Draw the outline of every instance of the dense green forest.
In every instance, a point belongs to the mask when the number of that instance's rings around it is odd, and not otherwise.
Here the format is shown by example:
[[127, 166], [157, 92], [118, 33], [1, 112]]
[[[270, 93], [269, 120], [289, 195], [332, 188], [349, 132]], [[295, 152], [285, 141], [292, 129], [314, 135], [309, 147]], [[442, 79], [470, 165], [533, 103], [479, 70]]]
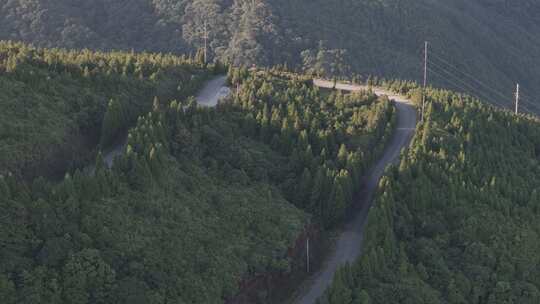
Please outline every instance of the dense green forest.
[[272, 72], [248, 74], [244, 69], [233, 69], [230, 74], [231, 84], [241, 88], [231, 105], [246, 112], [241, 123], [246, 131], [245, 135], [268, 144], [290, 160], [288, 167], [291, 171], [287, 177], [276, 181], [281, 183], [286, 197], [297, 206], [318, 217], [323, 225], [328, 227], [339, 223], [353, 203], [355, 197], [361, 189], [361, 180], [367, 172], [372, 162], [380, 156], [385, 144], [392, 134], [395, 123], [394, 106], [385, 96], [380, 98], [369, 92], [350, 94], [322, 91], [312, 87], [310, 78], [284, 81], [281, 75]]
[[10, 171], [24, 174], [30, 177], [40, 175], [47, 171], [63, 175], [65, 169], [83, 162], [98, 143], [105, 149], [119, 134], [127, 131], [128, 126], [134, 124], [137, 118], [151, 109], [153, 97], [165, 100], [188, 97], [195, 91], [211, 72], [189, 58], [177, 57], [169, 55], [125, 53], [120, 52], [106, 53], [52, 49], [41, 49], [18, 43], [0, 42], [0, 118], [0, 174]]
[[[237, 295], [243, 282], [262, 275], [291, 272], [294, 266], [292, 253], [296, 239], [312, 226], [333, 227], [343, 219], [359, 189], [361, 177], [383, 148], [393, 129], [395, 117], [393, 103], [368, 92], [349, 95], [313, 87], [309, 78], [272, 69], [259, 71], [233, 68], [229, 69], [229, 82], [235, 93], [214, 108], [199, 107], [193, 97], [186, 97], [211, 73], [220, 67], [204, 68], [200, 61], [168, 55], [38, 49], [21, 44], [3, 42], [1, 81], [8, 83], [3, 90], [2, 143], [0, 186], [0, 295], [3, 303], [221, 303]], [[30, 178], [7, 166], [35, 157], [36, 150], [26, 147], [43, 139], [43, 147], [74, 144], [70, 136], [82, 136], [100, 147], [113, 142], [128, 128], [127, 146], [109, 169], [98, 152], [94, 171], [68, 170], [60, 181], [44, 177]], [[37, 171], [36, 175], [48, 175], [49, 171]]]
[[[475, 85], [464, 89], [485, 94], [502, 103], [511, 104], [515, 83], [521, 83], [523, 93], [533, 97], [540, 92], [536, 85], [540, 80], [539, 60], [540, 48], [540, 5], [536, 0], [511, 1], [507, 0], [313, 0], [131, 0], [92, 0], [5, 0], [0, 5], [0, 39], [20, 40], [41, 46], [77, 48], [141, 50], [181, 53], [195, 53], [203, 44], [205, 23], [208, 31], [210, 57], [239, 64], [273, 65], [286, 63], [290, 66], [300, 67], [308, 54], [318, 53], [332, 56], [339, 54], [350, 67], [351, 72], [406, 79], [417, 79], [421, 77], [422, 48], [424, 40], [430, 41], [433, 54], [439, 56], [458, 69], [454, 70], [442, 62], [437, 61], [441, 66], [457, 74], [452, 81], [459, 83], [464, 79]], [[432, 74], [429, 78], [438, 84], [458, 88], [447, 81], [451, 78], [439, 69], [443, 77]], [[482, 86], [474, 80], [481, 81], [500, 91], [504, 97]], [[325, 51], [319, 53], [321, 40]], [[464, 73], [471, 74], [473, 78], [466, 78]]]
[[[98, 0], [4, 0], [0, 2], [0, 260], [0, 297], [2, 303], [73, 303], [82, 304], [143, 303], [225, 303], [235, 298], [246, 284], [263, 277], [269, 289], [271, 276], [288, 274], [304, 266], [296, 257], [306, 249], [295, 247], [309, 231], [339, 228], [360, 200], [363, 178], [382, 152], [396, 125], [394, 102], [367, 92], [347, 93], [313, 87], [310, 77], [346, 78], [384, 85], [419, 102], [420, 91], [414, 82], [381, 82], [381, 76], [415, 80], [422, 76], [423, 42], [429, 40], [428, 79], [433, 86], [460, 90], [473, 96], [429, 88], [426, 121], [418, 127], [410, 150], [403, 154], [400, 165], [389, 168], [382, 180], [368, 219], [362, 257], [340, 269], [319, 304], [427, 303], [434, 304], [540, 303], [540, 121], [534, 117], [498, 110], [479, 101], [476, 96], [503, 107], [511, 105], [516, 82], [521, 84], [522, 109], [540, 113], [540, 104], [535, 101], [540, 91], [540, 2], [533, 0]], [[213, 108], [199, 107], [193, 95], [213, 76], [227, 71], [231, 95]], [[105, 165], [103, 152], [127, 138], [127, 144], [112, 166]], [[261, 289], [256, 300], [264, 303], [269, 294]], [[207, 42], [209, 63], [204, 62], [202, 48]]]
[[[443, 90], [430, 90], [426, 122], [419, 128], [409, 152], [404, 155], [399, 166], [392, 167], [381, 181], [378, 196], [369, 214], [362, 256], [354, 264], [343, 267], [336, 275], [333, 284], [318, 302], [327, 304], [406, 303], [476, 303], [540, 303], [540, 225], [538, 219], [540, 212], [540, 123], [538, 119], [495, 109], [467, 96]], [[419, 96], [413, 84], [396, 82], [390, 86], [404, 93]]]

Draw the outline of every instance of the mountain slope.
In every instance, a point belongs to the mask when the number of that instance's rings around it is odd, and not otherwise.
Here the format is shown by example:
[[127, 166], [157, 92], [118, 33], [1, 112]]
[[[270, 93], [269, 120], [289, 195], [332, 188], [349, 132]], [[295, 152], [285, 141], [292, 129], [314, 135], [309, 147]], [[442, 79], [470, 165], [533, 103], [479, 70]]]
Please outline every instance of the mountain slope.
[[[321, 296], [326, 288], [331, 284], [334, 274], [343, 264], [353, 262], [361, 253], [361, 245], [364, 235], [364, 230], [365, 224], [375, 191], [377, 190], [377, 186], [387, 166], [399, 161], [400, 152], [407, 148], [414, 133], [416, 126], [416, 112], [415, 108], [408, 99], [403, 96], [396, 96], [389, 91], [376, 89], [375, 92], [378, 96], [387, 95], [394, 100], [397, 113], [396, 126], [395, 130], [384, 152], [366, 176], [364, 189], [361, 200], [363, 204], [361, 208], [355, 214], [351, 221], [346, 224], [336, 244], [334, 251], [327, 259], [319, 272], [315, 274], [308, 290], [297, 299], [296, 304], [310, 304], [315, 302], [317, 298]], [[365, 90], [366, 87], [360, 86], [337, 84], [337, 88], [347, 91]], [[323, 87], [333, 87], [333, 82], [315, 81], [316, 85]]]
[[[512, 3], [511, 8], [505, 2], [495, 1], [396, 1], [341, 1], [325, 1], [293, 2], [289, 5], [283, 3], [283, 15], [301, 37], [308, 37], [312, 41], [324, 40], [333, 48], [344, 48], [348, 50], [348, 58], [355, 71], [405, 79], [420, 79], [422, 75], [423, 41], [429, 41], [434, 63], [454, 72], [451, 68], [437, 60], [434, 56], [442, 57], [458, 69], [457, 76], [463, 76], [465, 71], [504, 93], [507, 97], [503, 102], [510, 103], [516, 81], [522, 83], [529, 95], [537, 91], [536, 85], [539, 81], [539, 71], [531, 66], [539, 63], [540, 39], [538, 32], [540, 22], [538, 15], [540, 8], [537, 2], [526, 2]], [[437, 70], [444, 78], [431, 74], [429, 78], [430, 82], [435, 81], [440, 85], [462, 84], [457, 80], [443, 81], [450, 76]], [[467, 78], [466, 82], [474, 84], [475, 91], [485, 92], [485, 89], [477, 87], [473, 80]], [[305, 11], [310, 12], [310, 18], [302, 17]], [[504, 99], [496, 95], [497, 100]]]
[[416, 135], [410, 152], [402, 158], [400, 165], [393, 168], [381, 182], [377, 199], [369, 215], [363, 254], [354, 264], [342, 268], [336, 275], [332, 286], [320, 300], [320, 304], [368, 303], [538, 303], [540, 299], [540, 226], [538, 220], [540, 209], [540, 121], [534, 118], [516, 115], [487, 106], [469, 98], [446, 91], [431, 91], [426, 123]]
[[[289, 1], [191, 0], [83, 1], [9, 0], [0, 7], [0, 39], [16, 39], [47, 46], [85, 47], [107, 49], [113, 48], [164, 51], [194, 51], [203, 45], [202, 34], [205, 21], [209, 32], [210, 56], [242, 64], [255, 63], [269, 65], [287, 62], [292, 65], [301, 65], [301, 50], [317, 49], [321, 39], [329, 49], [347, 49], [347, 60], [355, 73], [414, 79], [419, 79], [421, 75], [422, 46], [425, 39], [431, 42], [433, 52], [448, 61], [459, 70], [470, 74], [502, 92], [504, 96], [496, 96], [499, 102], [510, 105], [515, 82], [521, 83], [525, 94], [532, 97], [540, 91], [535, 84], [540, 83], [540, 5], [537, 1], [441, 0], [376, 0]], [[443, 77], [432, 75], [429, 80], [455, 88], [457, 80], [447, 81], [442, 78], [451, 78], [439, 70]], [[466, 89], [489, 95], [495, 99], [494, 94], [476, 87]]]
[[43, 175], [62, 175], [69, 166], [80, 166], [100, 142], [102, 148], [107, 148], [119, 133], [126, 132], [139, 116], [151, 109], [154, 97], [165, 100], [184, 98], [193, 93], [210, 72], [190, 60], [175, 56], [126, 53], [98, 53], [86, 51], [76, 51], [40, 49], [19, 43], [0, 42], [0, 87], [3, 93], [0, 98], [0, 175], [10, 171], [32, 177]]
[[[194, 97], [186, 97], [211, 70], [185, 57], [147, 53], [71, 51], [34, 48], [20, 43], [1, 43], [0, 47], [1, 65], [0, 81], [6, 83], [2, 97], [0, 175], [0, 296], [5, 303], [224, 303], [238, 295], [242, 287], [259, 278], [268, 283], [257, 296], [270, 295], [272, 278], [285, 276], [303, 267], [303, 237], [320, 227], [332, 227], [340, 223], [356, 201], [363, 173], [383, 149], [393, 129], [395, 119], [393, 103], [367, 92], [343, 94], [314, 87], [307, 77], [273, 69], [250, 72], [246, 69], [231, 69], [227, 79], [236, 92], [215, 107], [199, 107]], [[57, 167], [50, 156], [30, 147], [37, 145], [48, 151], [63, 147], [74, 148], [74, 153], [61, 158], [68, 162], [91, 152], [89, 147], [74, 147], [79, 139], [102, 145], [123, 137], [128, 128], [127, 145], [115, 157], [112, 167], [106, 166], [102, 154], [98, 152], [95, 168], [86, 172]], [[42, 154], [41, 162], [63, 172], [64, 179], [48, 179], [51, 170], [36, 168], [35, 175], [45, 177], [21, 176], [18, 164], [34, 157]]]

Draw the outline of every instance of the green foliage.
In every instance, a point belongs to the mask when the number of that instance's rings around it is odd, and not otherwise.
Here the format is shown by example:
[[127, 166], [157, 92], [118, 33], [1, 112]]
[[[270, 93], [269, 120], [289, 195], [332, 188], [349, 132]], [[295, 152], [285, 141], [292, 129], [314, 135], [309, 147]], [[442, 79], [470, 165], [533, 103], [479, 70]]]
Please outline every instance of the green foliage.
[[[420, 79], [421, 51], [424, 41], [429, 41], [434, 51], [464, 72], [487, 84], [497, 84], [498, 90], [509, 95], [517, 81], [521, 84], [526, 95], [533, 96], [539, 93], [540, 74], [538, 56], [540, 49], [540, 22], [537, 14], [540, 4], [534, 0], [512, 2], [505, 0], [419, 0], [303, 0], [299, 1], [281, 0], [139, 0], [127, 5], [121, 0], [58, 0], [54, 1], [36, 0], [11, 0], [0, 3], [0, 39], [20, 40], [44, 47], [138, 50], [196, 54], [204, 45], [203, 32], [205, 22], [208, 32], [208, 53], [211, 62], [215, 59], [249, 67], [253, 63], [270, 66], [286, 63], [291, 67], [302, 67], [302, 54], [319, 54], [319, 42], [323, 41], [335, 51], [345, 51], [352, 72], [368, 75], [389, 76], [407, 79]], [[430, 82], [448, 85], [444, 78], [430, 72]]]
[[0, 250], [0, 292], [6, 300], [21, 303], [145, 303], [181, 302], [192, 303], [220, 303], [237, 293], [241, 279], [273, 272], [288, 272], [291, 266], [287, 252], [307, 224], [310, 217], [286, 201], [279, 189], [272, 184], [255, 177], [256, 172], [270, 172], [275, 165], [286, 167], [286, 159], [263, 145], [239, 135], [241, 129], [227, 113], [187, 107], [188, 102], [171, 102], [171, 106], [156, 109], [140, 119], [130, 132], [126, 151], [109, 171], [104, 165], [97, 165], [94, 175], [67, 174], [62, 182], [56, 184], [37, 179], [30, 196], [23, 196], [24, 182], [10, 176], [0, 179], [2, 192], [8, 195], [0, 197], [0, 205], [7, 216], [0, 217], [0, 237], [9, 244]]
[[[101, 153], [97, 154], [95, 169], [91, 174], [68, 172], [61, 181], [55, 182], [40, 178], [27, 182], [9, 174], [0, 177], [0, 206], [5, 216], [0, 216], [0, 296], [8, 303], [223, 303], [238, 293], [242, 281], [263, 275], [288, 273], [292, 268], [290, 252], [307, 226], [317, 221], [329, 227], [339, 222], [353, 202], [353, 196], [358, 190], [359, 178], [382, 148], [393, 127], [394, 109], [390, 102], [368, 93], [347, 95], [337, 92], [322, 92], [295, 76], [291, 78], [285, 73], [231, 69], [231, 80], [241, 89], [216, 108], [198, 108], [194, 98], [178, 99], [165, 103], [158, 93], [145, 102], [147, 115], [139, 116], [129, 133], [125, 150], [108, 169]], [[108, 135], [101, 138], [103, 145], [113, 141], [129, 115], [130, 105], [119, 98], [110, 98], [102, 124]], [[167, 64], [159, 69], [164, 73], [169, 69]]]
[[0, 173], [12, 171], [32, 177], [46, 172], [62, 174], [68, 165], [76, 165], [87, 157], [94, 146], [100, 141], [105, 149], [121, 133], [125, 131], [138, 117], [151, 109], [151, 101], [154, 96], [167, 100], [186, 97], [194, 92], [208, 73], [196, 65], [191, 59], [169, 55], [124, 53], [120, 52], [109, 53], [40, 49], [18, 43], [0, 42], [0, 108]]
[[370, 163], [378, 157], [393, 129], [394, 107], [388, 99], [379, 98], [367, 92], [351, 94], [323, 91], [310, 85], [309, 82], [293, 75], [288, 80], [275, 70], [266, 72], [262, 71], [246, 75], [242, 70], [234, 69], [230, 71], [230, 79], [241, 88], [231, 103], [223, 105], [223, 109], [241, 110], [245, 135], [262, 141], [289, 158], [290, 176], [281, 182], [286, 198], [297, 206], [316, 216], [327, 227], [337, 224], [344, 218], [345, 213], [353, 204], [355, 195], [360, 191], [360, 178], [369, 167]]
[[[538, 303], [540, 299], [540, 226], [538, 221], [540, 200], [538, 196], [540, 181], [540, 120], [495, 109], [467, 96], [441, 90], [429, 90], [427, 119], [414, 138], [410, 151], [404, 155], [399, 166], [391, 168], [381, 182], [375, 205], [370, 211], [362, 257], [352, 266], [352, 275], [345, 279], [337, 275], [332, 285], [321, 299], [321, 303], [352, 303], [334, 299], [336, 292], [343, 294], [362, 288], [372, 303]], [[395, 90], [414, 95], [415, 87], [408, 83], [389, 83]]]
[[310, 50], [305, 50], [301, 53], [303, 68], [306, 73], [331, 78], [342, 77], [350, 74], [350, 67], [348, 63], [351, 59], [346, 57], [347, 51], [342, 49], [327, 49], [322, 41], [320, 41], [318, 49], [316, 51]]

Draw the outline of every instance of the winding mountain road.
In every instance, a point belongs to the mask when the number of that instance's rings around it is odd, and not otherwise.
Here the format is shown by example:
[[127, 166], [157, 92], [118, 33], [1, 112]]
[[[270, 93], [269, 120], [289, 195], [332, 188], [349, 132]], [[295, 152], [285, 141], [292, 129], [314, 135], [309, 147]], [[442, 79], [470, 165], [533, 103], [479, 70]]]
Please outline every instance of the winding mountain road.
[[[370, 172], [365, 189], [366, 196], [363, 201], [367, 202], [358, 213], [345, 227], [336, 244], [335, 250], [318, 273], [314, 274], [309, 283], [309, 288], [296, 300], [296, 304], [314, 304], [318, 298], [322, 295], [327, 287], [331, 284], [334, 274], [339, 267], [347, 262], [352, 262], [361, 254], [363, 235], [363, 230], [377, 185], [386, 168], [389, 164], [397, 162], [401, 150], [408, 146], [416, 126], [416, 111], [411, 102], [404, 97], [379, 88], [371, 88], [376, 95], [386, 95], [395, 102], [398, 116], [396, 129], [382, 156]], [[230, 89], [226, 87], [226, 76], [219, 76], [207, 82], [196, 98], [199, 105], [211, 107], [217, 105], [218, 101], [230, 93]], [[122, 140], [103, 156], [105, 161], [110, 168], [116, 155], [120, 154], [125, 148], [126, 140]], [[338, 83], [335, 88], [346, 91], [357, 91], [368, 90], [366, 86]], [[323, 88], [334, 88], [334, 82], [315, 79], [314, 85]]]
[[[312, 276], [309, 282], [309, 288], [295, 300], [297, 304], [314, 304], [319, 297], [323, 294], [327, 287], [331, 284], [334, 274], [339, 267], [348, 262], [353, 262], [361, 253], [364, 230], [364, 225], [366, 221], [368, 212], [372, 204], [373, 195], [377, 189], [378, 183], [388, 165], [399, 161], [399, 155], [402, 149], [408, 147], [416, 126], [416, 111], [411, 102], [403, 96], [378, 88], [372, 88], [373, 92], [378, 95], [387, 95], [390, 99], [395, 101], [398, 116], [396, 129], [382, 156], [371, 170], [369, 174], [365, 188], [366, 197], [364, 197], [364, 202], [366, 202], [358, 213], [345, 227], [336, 244], [335, 250], [322, 267], [320, 271]], [[369, 89], [365, 86], [338, 83], [335, 88], [346, 91], [360, 91]], [[314, 85], [323, 88], [334, 88], [333, 82], [324, 80], [314, 79]]]
[[[230, 93], [230, 89], [226, 85], [227, 76], [223, 75], [222, 76], [218, 76], [206, 82], [205, 86], [201, 89], [196, 97], [197, 103], [203, 106], [211, 107], [216, 106], [220, 99], [226, 97]], [[115, 157], [123, 153], [124, 150], [127, 143], [127, 134], [123, 138], [104, 153], [104, 162], [109, 168], [112, 167]], [[93, 172], [95, 166], [91, 166], [90, 172]]]
[[224, 76], [218, 76], [213, 79], [208, 81], [203, 89], [199, 93], [196, 97], [198, 104], [205, 106], [210, 107], [216, 106], [219, 100], [227, 96], [231, 91], [226, 85], [227, 76], [223, 75]]

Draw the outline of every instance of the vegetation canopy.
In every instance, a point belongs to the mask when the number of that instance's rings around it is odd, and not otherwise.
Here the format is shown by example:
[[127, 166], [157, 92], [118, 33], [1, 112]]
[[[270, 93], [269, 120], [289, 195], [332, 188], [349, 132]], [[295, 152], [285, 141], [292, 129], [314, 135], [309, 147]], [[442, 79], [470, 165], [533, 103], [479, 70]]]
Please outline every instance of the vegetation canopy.
[[[380, 183], [379, 193], [369, 216], [362, 256], [355, 263], [343, 267], [335, 276], [334, 281], [319, 303], [514, 303], [536, 303], [540, 301], [539, 217], [540, 207], [540, 123], [538, 119], [495, 109], [467, 96], [443, 90], [428, 90], [429, 104], [425, 122], [416, 135], [410, 151], [402, 158], [400, 165], [390, 169]], [[409, 84], [396, 82], [390, 85], [395, 89], [411, 93], [417, 90]]]
[[[109, 169], [102, 153], [98, 153], [94, 171], [68, 170], [63, 179], [56, 181], [41, 177], [24, 179], [15, 172], [3, 174], [0, 178], [0, 293], [3, 303], [223, 303], [237, 294], [243, 282], [264, 275], [290, 273], [295, 266], [292, 253], [298, 237], [313, 225], [332, 227], [340, 222], [353, 204], [363, 174], [382, 149], [394, 126], [394, 107], [390, 101], [367, 92], [350, 95], [316, 89], [305, 77], [286, 73], [278, 69], [249, 72], [245, 69], [229, 69], [230, 86], [237, 89], [229, 98], [214, 108], [198, 107], [195, 98], [164, 99], [193, 91], [211, 71], [194, 60], [166, 55], [122, 53], [100, 53], [37, 49], [20, 44], [4, 43], [6, 62], [21, 58], [15, 68], [2, 71], [2, 80], [21, 83], [26, 92], [42, 97], [42, 102], [59, 106], [59, 110], [33, 113], [37, 119], [62, 119], [79, 129], [72, 136], [87, 136], [104, 146], [123, 136], [121, 130], [129, 129], [125, 149]], [[87, 108], [76, 108], [76, 95], [85, 90], [104, 99], [90, 99], [90, 106], [104, 102], [95, 115], [100, 116], [87, 134], [73, 117], [89, 113]], [[14, 150], [24, 159], [32, 153], [17, 145], [1, 145]], [[10, 132], [11, 142], [31, 144], [34, 137], [18, 139]], [[11, 85], [4, 92], [24, 100]], [[32, 119], [17, 122], [39, 130]], [[18, 161], [1, 155], [2, 164]], [[8, 123], [17, 123], [15, 113], [13, 117], [5, 116]], [[118, 87], [124, 90], [124, 98], [118, 97]], [[20, 104], [10, 99], [3, 99], [16, 107]], [[27, 110], [39, 107], [40, 103], [32, 103]], [[44, 124], [40, 133], [53, 128]], [[74, 95], [62, 95], [61, 87]], [[67, 132], [63, 124], [57, 129]], [[46, 140], [44, 146], [55, 144]], [[49, 55], [53, 63], [46, 64]]]

